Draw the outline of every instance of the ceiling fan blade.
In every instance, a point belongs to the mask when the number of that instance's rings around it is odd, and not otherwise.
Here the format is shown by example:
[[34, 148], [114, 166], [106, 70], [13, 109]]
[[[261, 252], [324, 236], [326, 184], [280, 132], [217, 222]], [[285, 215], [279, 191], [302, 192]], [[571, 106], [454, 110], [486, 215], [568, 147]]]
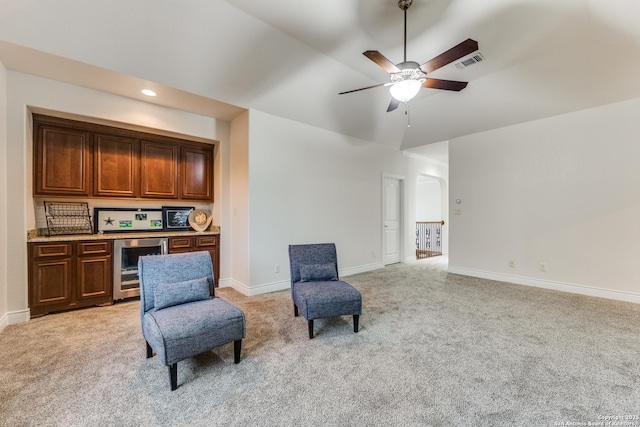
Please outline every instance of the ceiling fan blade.
[[460, 91], [467, 86], [468, 82], [457, 81], [427, 78], [423, 84], [422, 87], [428, 88], [439, 89], [454, 91]]
[[422, 64], [420, 68], [427, 74], [436, 70], [448, 64], [473, 52], [478, 50], [478, 42], [472, 39], [468, 39], [443, 53]]
[[387, 112], [389, 112], [393, 111], [398, 108], [399, 104], [399, 101], [394, 98], [392, 98], [390, 102], [388, 107]]
[[397, 66], [390, 61], [383, 55], [379, 52], [374, 50], [369, 50], [362, 53], [374, 62], [388, 73], [397, 73], [401, 71]]
[[380, 83], [382, 84], [378, 84], [371, 86], [357, 89], [343, 92], [340, 92], [339, 95], [344, 94], [346, 94], [363, 90], [374, 88], [381, 86], [386, 86], [392, 84], [390, 83]]

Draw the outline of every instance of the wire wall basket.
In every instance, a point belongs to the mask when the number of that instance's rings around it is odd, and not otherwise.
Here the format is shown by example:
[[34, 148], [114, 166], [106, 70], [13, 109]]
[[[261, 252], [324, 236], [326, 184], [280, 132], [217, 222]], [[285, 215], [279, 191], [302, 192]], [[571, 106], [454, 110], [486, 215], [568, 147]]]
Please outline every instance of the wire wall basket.
[[44, 201], [47, 226], [47, 231], [49, 236], [58, 235], [81, 234], [92, 234], [93, 229], [91, 219], [89, 212], [88, 204], [83, 202], [50, 202]]

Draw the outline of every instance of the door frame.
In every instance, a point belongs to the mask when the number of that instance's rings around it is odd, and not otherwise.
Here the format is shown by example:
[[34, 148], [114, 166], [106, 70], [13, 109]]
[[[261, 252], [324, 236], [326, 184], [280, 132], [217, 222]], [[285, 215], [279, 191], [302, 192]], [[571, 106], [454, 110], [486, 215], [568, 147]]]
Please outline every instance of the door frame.
[[380, 259], [382, 264], [384, 265], [384, 250], [386, 242], [385, 227], [385, 209], [386, 203], [385, 180], [387, 178], [399, 180], [399, 234], [400, 238], [399, 247], [399, 263], [405, 263], [405, 227], [406, 223], [405, 218], [405, 177], [406, 176], [388, 173], [383, 173], [381, 179], [381, 191], [382, 195], [381, 202], [381, 226], [380, 230], [381, 236]]

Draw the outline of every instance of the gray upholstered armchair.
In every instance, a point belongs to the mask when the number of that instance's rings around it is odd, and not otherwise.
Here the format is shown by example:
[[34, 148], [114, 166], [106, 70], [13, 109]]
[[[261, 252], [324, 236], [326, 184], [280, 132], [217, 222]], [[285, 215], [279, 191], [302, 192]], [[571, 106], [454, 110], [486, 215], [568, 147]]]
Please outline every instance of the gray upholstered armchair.
[[335, 244], [331, 243], [323, 244], [295, 245], [289, 245], [289, 252], [291, 279], [291, 293], [294, 306], [294, 316], [298, 316], [299, 309], [308, 322], [309, 339], [313, 338], [314, 319], [325, 318], [347, 315], [352, 315], [354, 323], [354, 332], [358, 332], [359, 317], [362, 311], [362, 300], [360, 292], [348, 283], [339, 280], [336, 249]]
[[177, 362], [230, 342], [234, 342], [234, 363], [239, 363], [242, 340], [245, 336], [245, 318], [243, 312], [234, 305], [214, 295], [212, 263], [209, 252], [192, 252], [190, 253], [149, 256], [140, 256], [138, 265], [140, 282], [141, 315], [142, 331], [147, 344], [147, 358], [152, 357], [154, 350], [162, 363], [169, 367], [170, 382], [172, 391], [177, 388]]

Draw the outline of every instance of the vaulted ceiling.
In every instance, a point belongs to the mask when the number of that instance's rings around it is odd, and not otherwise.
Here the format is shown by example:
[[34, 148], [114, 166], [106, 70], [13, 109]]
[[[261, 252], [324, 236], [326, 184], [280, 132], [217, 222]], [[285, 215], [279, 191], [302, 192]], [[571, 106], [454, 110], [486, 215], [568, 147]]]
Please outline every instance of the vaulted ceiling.
[[409, 117], [404, 106], [391, 113], [385, 112], [391, 96], [384, 87], [338, 96], [338, 92], [388, 82], [388, 75], [361, 53], [367, 50], [378, 50], [396, 64], [403, 59], [403, 14], [395, 0], [261, 0], [111, 0], [107, 2], [89, 2], [85, 0], [0, 0], [0, 61], [7, 68], [135, 98], [143, 86], [152, 86], [159, 94], [151, 102], [228, 120], [243, 109], [255, 109], [395, 148], [408, 149], [482, 131], [628, 99], [640, 97], [640, 2], [633, 0], [414, 0], [408, 12], [407, 59], [422, 63], [466, 39], [477, 39], [484, 61], [460, 70], [452, 63], [434, 72], [432, 77], [469, 81], [468, 87], [459, 93], [424, 88], [409, 104]]

